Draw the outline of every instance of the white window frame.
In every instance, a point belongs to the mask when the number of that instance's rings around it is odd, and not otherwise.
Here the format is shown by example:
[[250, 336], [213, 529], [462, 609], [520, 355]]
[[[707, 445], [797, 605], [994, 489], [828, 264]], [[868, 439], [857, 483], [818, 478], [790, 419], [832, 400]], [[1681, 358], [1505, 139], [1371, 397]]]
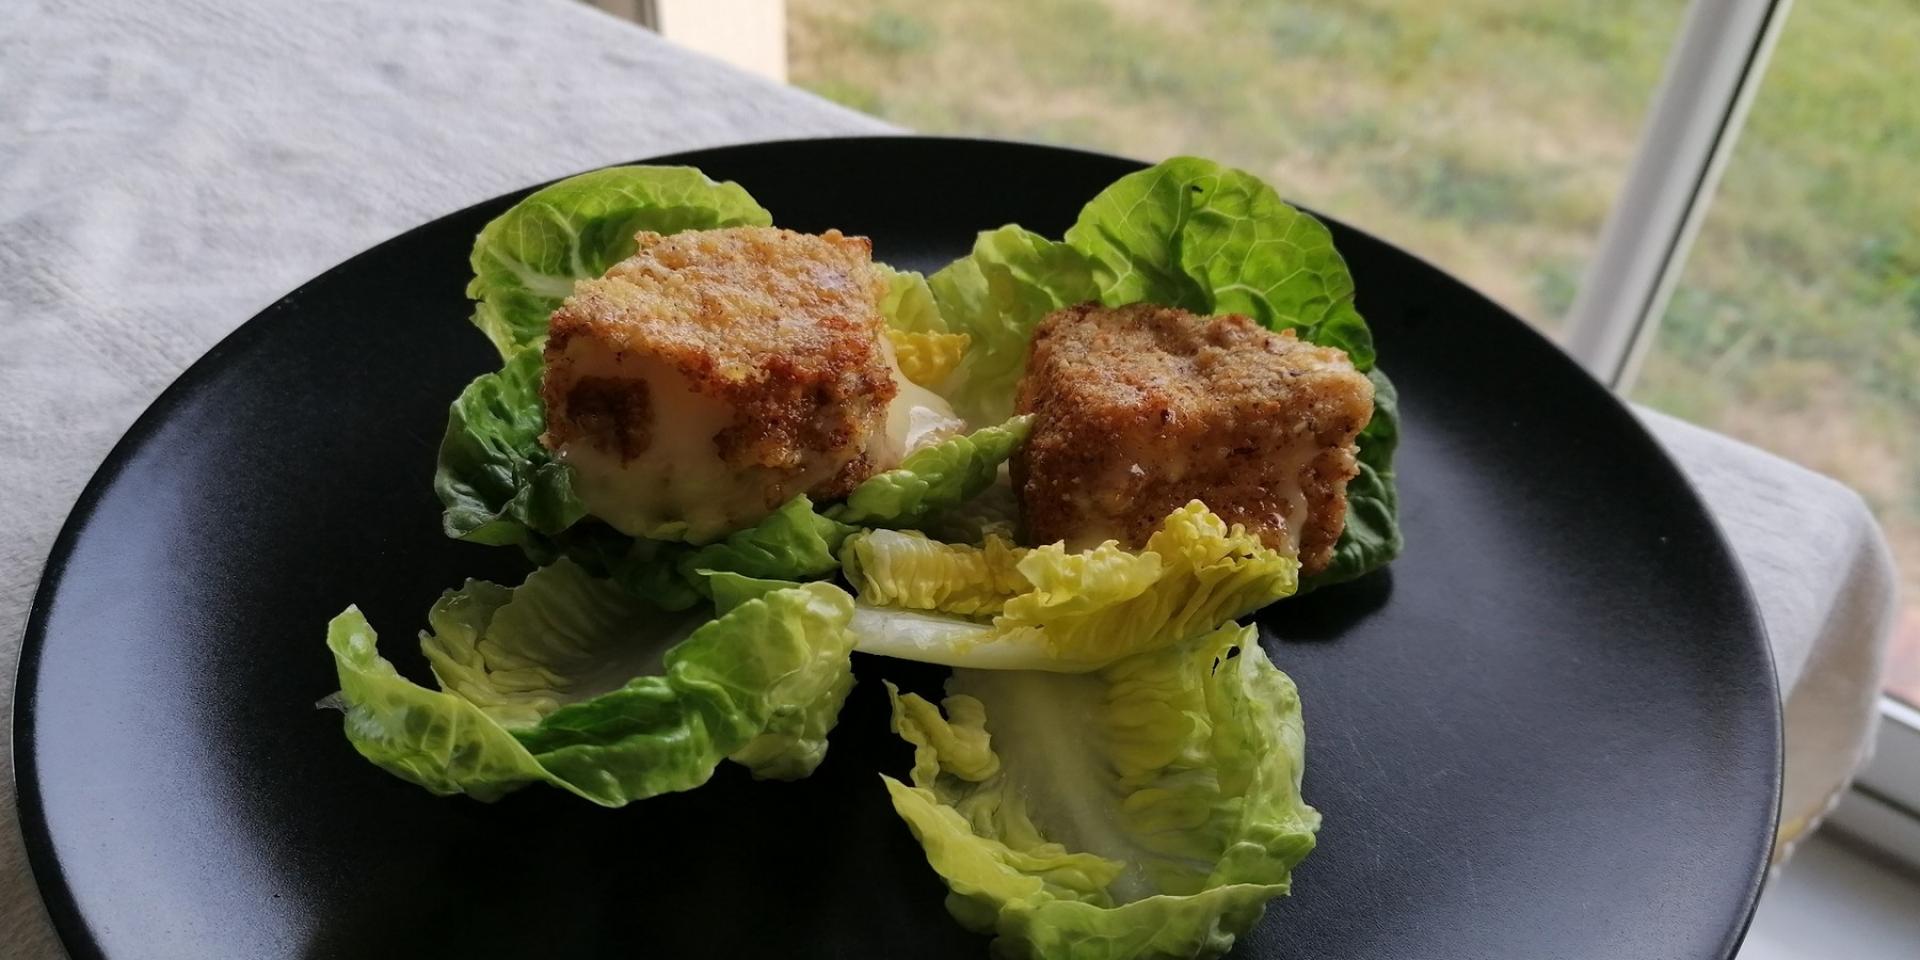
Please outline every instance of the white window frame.
[[[1692, 0], [1654, 99], [1633, 164], [1602, 231], [1596, 252], [1566, 317], [1564, 347], [1596, 377], [1622, 393], [1631, 386], [1686, 263], [1687, 256], [1742, 127], [1788, 13], [1792, 0]], [[1890, 856], [1920, 867], [1920, 710], [1883, 696], [1876, 752], [1831, 816], [1830, 823]]]
[[1876, 749], [1868, 763], [1860, 770], [1852, 789], [1844, 795], [1829, 817], [1828, 824], [1876, 848], [1881, 854], [1914, 867], [1920, 867], [1920, 796], [1920, 710], [1891, 697], [1883, 697]]
[[1597, 248], [1566, 317], [1564, 345], [1595, 377], [1622, 391], [1629, 387], [1686, 262], [1687, 256], [1738, 137], [1789, 8], [1791, 0], [1692, 0], [1646, 120], [1635, 159], [1600, 235]]

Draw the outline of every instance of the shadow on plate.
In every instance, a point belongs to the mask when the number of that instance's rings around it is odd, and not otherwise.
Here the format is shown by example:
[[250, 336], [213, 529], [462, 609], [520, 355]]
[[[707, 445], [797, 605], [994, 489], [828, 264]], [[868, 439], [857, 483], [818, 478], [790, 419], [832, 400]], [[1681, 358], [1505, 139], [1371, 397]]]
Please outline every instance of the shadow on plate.
[[1285, 600], [1272, 606], [1258, 616], [1257, 621], [1267, 633], [1287, 642], [1318, 642], [1336, 640], [1379, 610], [1390, 598], [1392, 590], [1392, 568], [1385, 568], [1356, 580], [1322, 588], [1304, 596]]

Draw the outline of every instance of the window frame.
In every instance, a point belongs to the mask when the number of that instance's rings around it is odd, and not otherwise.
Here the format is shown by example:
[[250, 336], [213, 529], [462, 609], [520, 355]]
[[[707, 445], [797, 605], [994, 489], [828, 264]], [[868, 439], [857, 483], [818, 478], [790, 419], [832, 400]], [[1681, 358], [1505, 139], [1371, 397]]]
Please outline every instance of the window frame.
[[1874, 755], [1860, 768], [1850, 790], [1840, 798], [1828, 820], [1833, 827], [1874, 848], [1880, 854], [1914, 868], [1920, 868], [1920, 711], [1894, 697], [1882, 695]]
[[1792, 0], [1691, 0], [1652, 102], [1635, 155], [1565, 319], [1564, 347], [1593, 375], [1622, 393], [1630, 387], [1678, 280], [1759, 87]]
[[[1622, 395], [1630, 388], [1674, 290], [1755, 97], [1792, 4], [1790, 0], [1691, 0], [1680, 32], [1670, 52], [1626, 180], [1609, 213], [1594, 255], [1567, 314], [1563, 346], [1594, 376]], [[1883, 693], [1876, 730], [1877, 749], [1831, 814], [1830, 823], [1891, 857], [1920, 867], [1920, 711]]]

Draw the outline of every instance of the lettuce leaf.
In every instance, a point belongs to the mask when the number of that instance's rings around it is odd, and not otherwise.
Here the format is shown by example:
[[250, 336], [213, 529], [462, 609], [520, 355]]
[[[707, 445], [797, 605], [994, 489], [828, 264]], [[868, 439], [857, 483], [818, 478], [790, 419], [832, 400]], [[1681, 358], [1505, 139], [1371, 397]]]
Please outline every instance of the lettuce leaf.
[[1009, 472], [1003, 467], [1000, 477], [981, 493], [959, 505], [932, 511], [915, 528], [938, 540], [953, 543], [982, 546], [993, 536], [1009, 542], [1026, 542], [1018, 499], [1012, 488]]
[[887, 334], [900, 372], [912, 382], [931, 389], [937, 388], [952, 374], [967, 351], [971, 338], [967, 334], [950, 332], [925, 278], [917, 272], [895, 270], [884, 263], [874, 263], [875, 268], [888, 280], [888, 290], [880, 304], [880, 310], [888, 323]]
[[341, 689], [319, 703], [345, 712], [344, 732], [357, 751], [382, 768], [437, 795], [465, 793], [488, 803], [531, 782], [546, 782], [571, 790], [572, 786], [553, 777], [522, 744], [475, 705], [449, 693], [422, 688], [400, 676], [391, 663], [378, 655], [376, 634], [357, 607], [349, 607], [328, 624], [328, 645], [335, 659]]
[[676, 562], [681, 575], [699, 587], [703, 583], [698, 571], [726, 571], [751, 577], [781, 580], [807, 580], [828, 577], [838, 569], [840, 545], [857, 528], [817, 512], [810, 499], [801, 494], [755, 525], [704, 546], [693, 548]]
[[649, 604], [563, 560], [534, 572], [516, 589], [475, 580], [447, 594], [432, 608], [422, 646], [443, 689], [434, 692], [405, 679], [376, 651], [377, 636], [357, 609], [350, 608], [331, 623], [328, 637], [342, 689], [325, 703], [346, 711], [346, 736], [362, 755], [392, 773], [441, 795], [464, 793], [489, 801], [528, 783], [546, 782], [608, 807], [703, 784], [724, 758], [745, 764], [758, 776], [790, 778], [808, 775], [824, 755], [827, 734], [852, 683], [850, 662], [852, 599], [828, 583], [763, 585], [753, 592], [730, 586], [728, 610], [703, 624], [697, 616], [664, 617]]
[[1177, 157], [1117, 180], [1089, 202], [1065, 236], [1066, 244], [1090, 258], [1101, 302], [1112, 306], [1148, 301], [1204, 314], [1241, 313], [1274, 330], [1294, 329], [1303, 340], [1344, 350], [1362, 373], [1372, 368], [1375, 356], [1371, 335], [1354, 306], [1354, 283], [1324, 224], [1284, 202], [1272, 188], [1253, 175], [1200, 158]]
[[536, 191], [485, 226], [477, 237], [470, 259], [474, 275], [466, 294], [478, 303], [472, 322], [491, 339], [503, 358], [544, 339], [550, 315], [572, 291], [576, 280], [600, 276], [611, 266], [635, 252], [635, 235], [642, 230], [665, 234], [688, 230], [771, 224], [771, 217], [738, 183], [713, 181], [692, 167], [627, 166], [604, 169], [569, 178]]
[[1020, 561], [1032, 551], [991, 536], [980, 547], [940, 542], [918, 532], [880, 531], [853, 537], [842, 555], [846, 581], [856, 585], [862, 603], [868, 606], [933, 611], [965, 617], [990, 617], [1000, 613], [1008, 600], [1032, 589], [1032, 583], [1020, 569]]
[[1113, 958], [1220, 956], [1259, 919], [1269, 899], [1290, 892], [1291, 869], [1312, 850], [1320, 815], [1303, 801], [1304, 730], [1296, 687], [1265, 657], [1253, 628], [1228, 627], [1171, 646], [1129, 657], [1090, 674], [957, 670], [948, 684], [944, 715], [925, 699], [890, 688], [894, 730], [915, 747], [911, 785], [883, 776], [894, 805], [949, 888], [948, 909], [969, 930], [994, 936], [995, 956]]
[[537, 438], [544, 429], [544, 411], [539, 394], [542, 364], [538, 349], [524, 349], [510, 356], [500, 371], [475, 378], [452, 403], [436, 466], [434, 488], [444, 507], [443, 526], [447, 536], [493, 545], [520, 545], [532, 554], [550, 557], [554, 551], [548, 539], [585, 517], [585, 508], [573, 490], [569, 468], [555, 461]]
[[[791, 780], [807, 777], [825, 758], [828, 737], [856, 680], [849, 669], [843, 669], [852, 642], [843, 634], [842, 642], [814, 647], [812, 656], [816, 662], [792, 674], [793, 679], [778, 694], [778, 705], [767, 719], [763, 732], [728, 757], [749, 768], [756, 778]], [[797, 586], [789, 582], [749, 577], [725, 571], [702, 571], [719, 614], [724, 615], [743, 604]]]
[[879, 305], [880, 311], [887, 321], [891, 330], [902, 333], [947, 334], [951, 331], [942, 314], [925, 277], [916, 271], [901, 271], [883, 263], [875, 262], [874, 267], [887, 281], [888, 288]]
[[[1019, 551], [992, 537], [983, 548], [936, 543], [915, 532], [875, 531], [851, 536], [843, 550], [843, 572], [862, 600], [852, 626], [861, 652], [970, 668], [1074, 672], [1096, 669], [1117, 659], [1184, 641], [1295, 592], [1299, 562], [1266, 546], [1238, 525], [1230, 527], [1197, 500], [1169, 515], [1140, 552], [1129, 551], [1110, 541], [1085, 552], [1069, 553], [1063, 543]], [[989, 622], [969, 619], [990, 613]]]
[[926, 447], [907, 456], [899, 467], [873, 476], [856, 487], [843, 503], [828, 514], [843, 523], [888, 527], [913, 527], [938, 510], [955, 507], [982, 493], [998, 479], [1000, 467], [1026, 439], [1031, 430], [1032, 416], [1020, 416], [994, 427], [987, 427]]
[[908, 332], [889, 328], [887, 335], [894, 353], [895, 361], [902, 375], [915, 384], [932, 389], [939, 387], [952, 375], [966, 355], [971, 339], [968, 335], [930, 332]]
[[970, 425], [1000, 423], [1014, 415], [1014, 391], [1024, 371], [1032, 330], [1050, 311], [1098, 297], [1090, 262], [1080, 252], [1015, 225], [980, 233], [971, 254], [936, 272], [927, 282], [949, 330], [969, 336], [968, 350], [947, 380], [935, 388]]

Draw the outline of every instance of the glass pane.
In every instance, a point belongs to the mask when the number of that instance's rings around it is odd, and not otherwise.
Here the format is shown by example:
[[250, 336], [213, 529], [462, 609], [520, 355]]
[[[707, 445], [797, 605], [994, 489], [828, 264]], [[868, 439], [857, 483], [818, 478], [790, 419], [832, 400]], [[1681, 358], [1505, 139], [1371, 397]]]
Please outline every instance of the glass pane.
[[1445, 3], [1381, 0], [982, 0], [938, 4], [888, 0], [788, 0], [790, 78], [796, 84], [918, 131], [1051, 141], [1156, 160], [1179, 152], [1210, 156], [1261, 174], [1290, 198], [1382, 235], [1440, 264], [1538, 324], [1557, 328], [1635, 147], [1638, 130], [1685, 7], [1684, 0], [1451, 0]]
[[1920, 53], [1920, 14], [1911, 0], [1801, 0], [1795, 5], [1749, 119], [1633, 394], [1641, 401], [1728, 433], [1835, 477], [1858, 490], [1881, 518], [1901, 567], [1905, 609], [1897, 627], [1891, 690], [1920, 703], [1920, 188], [1920, 99], [1913, 90]]

